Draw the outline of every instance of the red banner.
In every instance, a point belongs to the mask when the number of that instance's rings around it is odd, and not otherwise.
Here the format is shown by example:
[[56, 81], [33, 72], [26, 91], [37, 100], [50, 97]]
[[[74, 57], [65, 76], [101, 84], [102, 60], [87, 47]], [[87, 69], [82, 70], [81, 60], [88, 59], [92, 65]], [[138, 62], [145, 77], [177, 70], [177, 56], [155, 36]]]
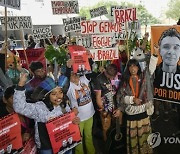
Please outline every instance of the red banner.
[[21, 126], [20, 121], [18, 115], [14, 113], [9, 115], [8, 116], [1, 119], [0, 120], [0, 153], [19, 153], [22, 149], [23, 145], [22, 143], [21, 130]]
[[57, 154], [61, 154], [71, 149], [80, 143], [81, 143], [81, 137], [80, 133], [79, 126], [72, 123], [72, 121], [75, 117], [75, 116], [74, 112], [70, 112], [60, 117], [58, 117], [47, 123], [46, 125], [50, 139], [52, 147], [54, 154], [59, 153]]
[[[26, 54], [28, 59], [29, 64], [33, 61], [39, 61], [43, 63], [45, 69], [46, 67], [46, 60], [44, 54], [45, 56], [45, 49], [43, 48], [38, 48], [36, 49], [30, 49], [26, 50]], [[23, 67], [27, 69], [28, 69], [28, 67], [25, 59], [24, 50], [17, 50], [17, 51], [19, 54], [21, 61], [22, 67]]]
[[89, 63], [86, 49], [82, 46], [75, 45], [72, 45], [68, 46], [69, 51], [71, 55], [71, 57], [74, 61], [73, 68], [73, 72], [75, 73], [82, 74], [80, 75], [86, 74], [91, 72], [91, 69]]
[[23, 150], [22, 154], [37, 154], [37, 150], [34, 140], [33, 136], [32, 138], [29, 139], [25, 145]]

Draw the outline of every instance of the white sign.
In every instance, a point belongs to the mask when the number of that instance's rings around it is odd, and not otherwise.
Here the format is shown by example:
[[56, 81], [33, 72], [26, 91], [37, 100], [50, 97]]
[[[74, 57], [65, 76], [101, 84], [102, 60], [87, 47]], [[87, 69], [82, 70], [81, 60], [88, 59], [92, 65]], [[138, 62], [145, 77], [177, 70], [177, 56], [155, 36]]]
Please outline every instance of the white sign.
[[125, 27], [125, 23], [121, 23], [122, 27], [122, 31], [119, 33], [115, 33], [115, 40], [125, 40], [126, 38], [126, 34], [127, 36], [128, 34], [128, 39], [133, 39], [133, 36], [136, 35], [140, 37], [141, 35], [141, 26], [139, 20], [132, 22], [131, 21], [127, 22], [127, 34], [126, 33]]
[[117, 9], [123, 9], [123, 6], [111, 6], [111, 11], [110, 15], [113, 16], [114, 16], [114, 10]]
[[91, 19], [92, 18], [97, 17], [103, 15], [108, 14], [107, 10], [105, 6], [101, 6], [101, 7], [93, 9], [90, 10]]
[[115, 9], [114, 12], [114, 22], [117, 23], [122, 23], [130, 21], [136, 21], [137, 19], [137, 17], [136, 8], [128, 8], [126, 9]]
[[77, 0], [73, 1], [51, 1], [53, 15], [62, 14], [77, 14], [79, 13], [79, 9], [78, 2]]
[[0, 0], [0, 6], [6, 6], [6, 7], [20, 10], [21, 4], [20, 0]]
[[118, 48], [104, 48], [100, 49], [91, 49], [90, 51], [92, 55], [94, 61], [99, 61], [108, 60], [119, 59], [118, 50]]
[[115, 42], [114, 37], [111, 35], [94, 35], [90, 36], [92, 37], [91, 41], [92, 39], [92, 47], [95, 48], [103, 48], [112, 47], [112, 46]]
[[81, 25], [80, 24], [82, 20], [86, 20], [86, 17], [72, 17], [74, 18], [69, 18], [63, 19], [63, 21], [64, 29], [65, 33], [76, 31], [80, 31], [81, 29]]
[[[31, 17], [29, 16], [8, 16], [7, 19], [7, 30], [12, 30], [27, 29], [32, 29], [32, 24]], [[0, 17], [1, 24], [2, 26], [2, 30], [5, 30], [5, 17]]]
[[112, 22], [113, 21], [81, 21], [81, 34], [95, 34], [110, 33], [117, 33], [121, 32], [121, 24]]
[[49, 26], [47, 27], [46, 27], [38, 28], [40, 27], [33, 29], [33, 33], [34, 39], [40, 40], [38, 39], [52, 38], [52, 34], [51, 27]]

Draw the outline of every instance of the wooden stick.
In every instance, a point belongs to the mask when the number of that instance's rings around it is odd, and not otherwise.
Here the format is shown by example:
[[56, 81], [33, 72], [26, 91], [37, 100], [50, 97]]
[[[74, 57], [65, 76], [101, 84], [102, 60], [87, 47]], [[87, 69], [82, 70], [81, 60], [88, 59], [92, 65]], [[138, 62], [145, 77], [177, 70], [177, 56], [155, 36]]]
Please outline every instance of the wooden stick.
[[23, 48], [25, 58], [28, 70], [29, 70], [29, 64], [26, 52], [24, 41], [24, 34], [23, 36], [24, 32], [23, 34], [23, 29], [20, 29], [20, 36]]
[[127, 22], [125, 22], [125, 26], [126, 38], [126, 46], [127, 52], [126, 50], [128, 59], [129, 61], [130, 57], [129, 54], [130, 56], [129, 51], [128, 37], [127, 24]]

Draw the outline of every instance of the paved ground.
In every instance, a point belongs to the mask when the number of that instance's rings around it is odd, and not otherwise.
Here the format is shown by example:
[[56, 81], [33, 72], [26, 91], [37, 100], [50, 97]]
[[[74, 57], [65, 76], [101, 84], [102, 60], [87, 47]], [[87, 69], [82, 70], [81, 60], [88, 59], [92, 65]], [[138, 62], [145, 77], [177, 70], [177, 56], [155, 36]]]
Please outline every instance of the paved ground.
[[[163, 121], [163, 109], [161, 109], [160, 116], [155, 122], [152, 122], [152, 126], [153, 132], [159, 132], [161, 136], [161, 143], [158, 147], [154, 148], [154, 154], [180, 154], [180, 135], [179, 138], [173, 138], [172, 134], [178, 130], [177, 127], [177, 112], [173, 111], [171, 111], [170, 116], [170, 118], [168, 122]], [[95, 154], [106, 154], [105, 150], [106, 148], [106, 144], [103, 142], [102, 137], [102, 133], [100, 129], [97, 129], [101, 126], [99, 126], [97, 121], [95, 121], [94, 138], [94, 142], [97, 153]], [[166, 143], [165, 144], [164, 137], [169, 137], [170, 139], [171, 140], [167, 140], [172, 144]], [[176, 139], [177, 143], [171, 143]], [[122, 154], [122, 152], [117, 152], [118, 154]], [[114, 153], [108, 153], [111, 154], [116, 154]]]

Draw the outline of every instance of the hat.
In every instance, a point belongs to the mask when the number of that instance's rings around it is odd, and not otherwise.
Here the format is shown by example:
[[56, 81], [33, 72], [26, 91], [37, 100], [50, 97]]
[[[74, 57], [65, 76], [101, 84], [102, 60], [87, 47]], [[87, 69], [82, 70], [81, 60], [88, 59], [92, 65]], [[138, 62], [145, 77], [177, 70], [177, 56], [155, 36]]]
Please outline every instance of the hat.
[[64, 91], [68, 88], [67, 87], [69, 88], [68, 79], [66, 76], [62, 75], [60, 77], [59, 75], [58, 81], [56, 84], [55, 80], [50, 77], [47, 77], [44, 81], [43, 80], [40, 84], [34, 91], [31, 96], [31, 97], [34, 101], [43, 100], [45, 97], [46, 96], [55, 88], [58, 86], [58, 87], [62, 88], [63, 92], [66, 92]]

